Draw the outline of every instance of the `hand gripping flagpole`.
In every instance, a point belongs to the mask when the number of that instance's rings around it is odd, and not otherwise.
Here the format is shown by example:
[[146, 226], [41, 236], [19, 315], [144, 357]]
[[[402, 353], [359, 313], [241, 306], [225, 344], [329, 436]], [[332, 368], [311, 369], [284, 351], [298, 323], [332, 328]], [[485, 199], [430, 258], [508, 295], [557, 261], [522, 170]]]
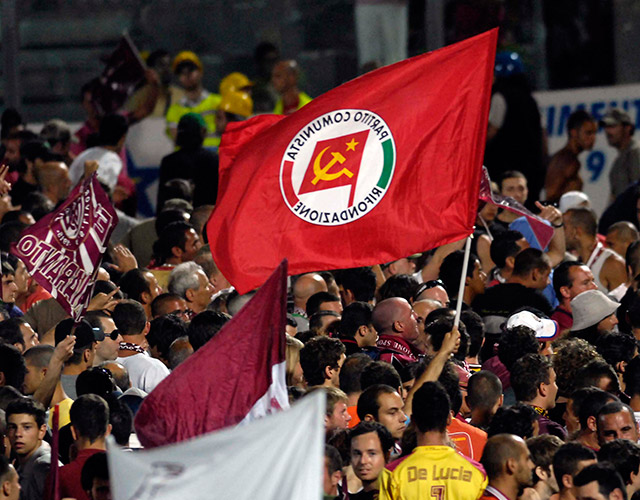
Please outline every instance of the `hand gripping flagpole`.
[[473, 237], [473, 233], [467, 237], [465, 247], [465, 251], [460, 282], [456, 306], [455, 316], [454, 323], [454, 328], [458, 328], [458, 324], [459, 325], [465, 285], [468, 267], [469, 256], [470, 254], [471, 242]]

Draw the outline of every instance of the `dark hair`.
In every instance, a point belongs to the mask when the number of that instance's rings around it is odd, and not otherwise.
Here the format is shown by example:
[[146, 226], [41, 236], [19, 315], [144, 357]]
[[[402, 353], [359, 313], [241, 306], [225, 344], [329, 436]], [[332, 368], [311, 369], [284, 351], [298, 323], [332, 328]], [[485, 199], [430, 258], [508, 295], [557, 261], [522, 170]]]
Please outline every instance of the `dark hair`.
[[94, 442], [99, 438], [106, 434], [109, 422], [109, 409], [105, 400], [100, 396], [93, 394], [85, 394], [77, 398], [72, 405], [70, 409], [70, 417], [71, 423], [80, 437], [87, 438], [90, 442]]
[[602, 406], [598, 412], [596, 417], [598, 422], [602, 416], [618, 413], [622, 412], [627, 411], [631, 417], [635, 426], [635, 421], [634, 414], [633, 410], [627, 405], [618, 400], [614, 400], [616, 401], [611, 401]]
[[[442, 348], [442, 344], [447, 333], [452, 331], [455, 319], [448, 311], [453, 311], [445, 308], [433, 310], [425, 320], [425, 331], [430, 337], [433, 350], [437, 352]], [[463, 322], [460, 322], [458, 328], [460, 332], [461, 336], [467, 335], [466, 327]]]
[[23, 124], [23, 120], [18, 110], [12, 107], [7, 107], [2, 113], [0, 120], [0, 138], [3, 139], [7, 138], [9, 136], [11, 129], [19, 125]]
[[361, 391], [360, 379], [362, 372], [366, 366], [373, 362], [369, 355], [362, 353], [355, 353], [347, 357], [341, 368], [339, 376], [340, 388], [342, 390], [347, 394], [357, 393]]
[[447, 360], [438, 378], [438, 382], [442, 385], [447, 392], [450, 402], [450, 409], [453, 411], [454, 415], [457, 415], [462, 405], [462, 394], [460, 388], [460, 378], [453, 362]]
[[499, 269], [506, 267], [506, 258], [516, 256], [521, 251], [521, 247], [516, 243], [525, 237], [519, 231], [511, 230], [507, 230], [496, 234], [490, 246], [490, 255], [491, 259]]
[[524, 326], [517, 326], [504, 331], [500, 338], [498, 348], [498, 358], [504, 365], [510, 371], [517, 360], [527, 354], [537, 354], [540, 350], [540, 345], [535, 335], [535, 332], [529, 328]]
[[339, 360], [345, 352], [345, 347], [338, 339], [334, 339], [327, 337], [318, 336], [310, 339], [300, 351], [300, 362], [303, 370], [304, 376], [309, 386], [322, 385], [325, 379], [325, 368], [328, 366], [337, 370]]
[[445, 432], [449, 415], [451, 410], [450, 400], [446, 390], [439, 382], [426, 382], [415, 392], [413, 400], [413, 410], [411, 418], [416, 425], [419, 431], [423, 433], [430, 431], [434, 431]]
[[575, 207], [577, 208], [572, 208], [566, 211], [565, 215], [569, 215], [569, 221], [572, 226], [579, 227], [587, 234], [595, 237], [597, 233], [597, 217], [595, 213], [592, 209], [583, 207]]
[[476, 357], [480, 352], [485, 336], [485, 328], [484, 323], [480, 315], [470, 309], [461, 312], [460, 319], [461, 323], [464, 323], [469, 337], [469, 346], [467, 355], [470, 357]]
[[25, 230], [28, 226], [22, 222], [18, 221], [11, 221], [9, 222], [5, 222], [0, 225], [0, 250], [3, 252], [9, 252], [10, 250], [11, 243], [17, 242], [20, 238], [21, 233]]
[[625, 391], [628, 395], [632, 397], [637, 394], [640, 394], [640, 357], [636, 356], [626, 366], [625, 371], [623, 374], [623, 380], [625, 384]]
[[411, 301], [419, 285], [418, 281], [412, 276], [405, 274], [397, 274], [399, 275], [390, 276], [378, 290], [379, 301], [394, 297], [400, 297], [405, 299], [409, 302]]
[[109, 472], [107, 456], [106, 452], [99, 452], [90, 456], [83, 465], [81, 472], [81, 483], [83, 491], [91, 491], [95, 478], [107, 481], [109, 480]]
[[146, 337], [150, 347], [155, 347], [162, 359], [168, 361], [169, 353], [169, 347], [174, 340], [180, 337], [187, 335], [187, 325], [183, 320], [176, 316], [171, 314], [153, 319], [150, 323], [150, 330]]
[[637, 342], [633, 335], [615, 332], [600, 335], [596, 344], [596, 348], [605, 361], [617, 371], [617, 365], [621, 362], [628, 364], [634, 357], [637, 350]]
[[579, 462], [597, 459], [595, 452], [589, 448], [576, 442], [571, 442], [563, 445], [557, 450], [553, 458], [553, 462], [554, 474], [560, 491], [564, 490], [562, 479], [564, 475], [569, 475], [572, 477], [577, 473]]
[[188, 326], [186, 333], [189, 339], [189, 341], [195, 352], [207, 343], [210, 339], [214, 337], [231, 318], [228, 314], [219, 312], [207, 311], [203, 311], [192, 318], [191, 322]]
[[154, 225], [156, 230], [156, 234], [160, 234], [169, 224], [176, 222], [181, 222], [185, 223], [185, 215], [189, 213], [181, 208], [167, 208], [159, 211], [156, 217]]
[[589, 362], [578, 371], [576, 375], [576, 387], [598, 386], [599, 380], [605, 377], [610, 379], [613, 385], [613, 391], [617, 393], [619, 390], [619, 380], [615, 371], [607, 362], [600, 358], [597, 358]]
[[318, 335], [323, 326], [323, 318], [328, 317], [332, 317], [335, 319], [327, 324], [327, 327], [340, 320], [340, 314], [334, 311], [330, 310], [322, 310], [324, 311], [319, 311], [312, 315], [309, 319], [309, 329], [314, 332]]
[[387, 456], [394, 447], [395, 442], [389, 430], [383, 425], [377, 422], [366, 421], [362, 421], [350, 430], [347, 439], [347, 446], [350, 450], [352, 440], [361, 435], [371, 433], [376, 433], [378, 436], [383, 454]]
[[372, 385], [383, 384], [390, 386], [397, 390], [402, 384], [401, 378], [398, 372], [390, 363], [382, 361], [374, 361], [365, 367], [362, 372], [360, 380], [361, 387], [363, 391]]
[[116, 383], [110, 371], [104, 368], [96, 366], [88, 369], [79, 374], [76, 379], [76, 393], [78, 397], [85, 394], [94, 394], [99, 396], [105, 398], [116, 389]]
[[178, 247], [184, 250], [187, 239], [186, 233], [191, 229], [195, 230], [192, 225], [181, 221], [169, 223], [159, 234], [158, 239], [153, 245], [153, 249], [154, 257], [157, 261], [157, 263], [164, 263], [173, 256], [172, 248]]
[[469, 379], [467, 389], [467, 396], [466, 401], [471, 409], [479, 408], [484, 409], [492, 409], [502, 394], [502, 384], [498, 376], [491, 372], [486, 370], [482, 370], [473, 374]]
[[121, 139], [126, 136], [129, 126], [126, 118], [122, 115], [113, 113], [115, 114], [106, 114], [100, 121], [99, 128], [99, 141], [101, 146], [116, 146]]
[[144, 330], [147, 320], [145, 311], [142, 305], [138, 302], [134, 300], [121, 300], [115, 307], [112, 314], [112, 317], [117, 328], [123, 336], [130, 335], [138, 335]]
[[[439, 278], [444, 284], [450, 298], [454, 298], [458, 296], [459, 292], [460, 281], [464, 260], [464, 251], [460, 250], [457, 250], [448, 255], [442, 262], [439, 273]], [[479, 259], [475, 254], [470, 253], [468, 262], [469, 264], [467, 268], [467, 277], [472, 278], [474, 270], [474, 262]]]
[[[553, 458], [558, 449], [563, 445], [563, 441], [557, 436], [549, 434], [543, 434], [538, 436], [527, 439], [526, 443], [530, 453], [532, 461], [536, 467], [540, 467], [550, 475]], [[541, 480], [535, 472], [533, 475], [534, 484]]]
[[627, 500], [627, 492], [624, 482], [615, 467], [609, 463], [605, 462], [590, 465], [584, 468], [574, 479], [574, 485], [579, 487], [595, 481], [598, 483], [598, 489], [600, 494], [609, 499], [610, 495], [614, 490], [619, 489], [624, 500]]
[[550, 384], [550, 371], [552, 368], [552, 363], [545, 357], [539, 354], [527, 354], [514, 363], [510, 371], [511, 385], [518, 401], [529, 402], [536, 398], [540, 384]]
[[638, 444], [626, 439], [616, 439], [602, 445], [598, 453], [598, 462], [610, 462], [620, 474], [625, 484], [631, 484], [631, 473], [636, 474], [640, 466], [640, 447]]
[[121, 291], [125, 294], [127, 298], [134, 300], [141, 303], [143, 302], [141, 297], [143, 293], [151, 293], [151, 291], [145, 275], [148, 270], [144, 268], [136, 268], [126, 272], [121, 278], [119, 284]]
[[167, 292], [166, 292], [159, 295], [152, 301], [151, 306], [151, 313], [154, 318], [159, 316], [160, 309], [165, 301], [170, 301], [174, 300], [178, 301], [183, 300], [179, 295]]
[[332, 294], [327, 292], [322, 291], [311, 295], [307, 301], [306, 306], [306, 312], [308, 317], [310, 317], [314, 314], [319, 311], [320, 306], [324, 303], [329, 302], [340, 302], [340, 298]]
[[565, 286], [570, 288], [572, 285], [572, 281], [570, 278], [570, 270], [574, 267], [579, 267], [585, 265], [581, 262], [571, 261], [565, 261], [560, 264], [554, 269], [553, 276], [553, 286], [556, 297], [560, 302], [563, 298], [560, 289]]
[[583, 339], [571, 338], [564, 338], [557, 343], [553, 360], [560, 396], [568, 397], [576, 390], [576, 375], [580, 368], [593, 359], [597, 359], [598, 355], [594, 347]]
[[26, 322], [21, 318], [17, 317], [15, 318], [11, 318], [0, 322], [0, 342], [4, 342], [8, 344], [14, 344], [18, 343], [21, 344], [24, 350], [25, 344], [25, 340], [19, 327]]
[[346, 338], [354, 338], [358, 329], [362, 326], [369, 326], [372, 322], [372, 316], [373, 306], [365, 302], [353, 302], [343, 309], [339, 332], [341, 337]]
[[11, 415], [22, 414], [32, 415], [38, 427], [42, 427], [46, 422], [46, 413], [44, 407], [37, 401], [27, 398], [20, 398], [22, 399], [17, 399], [9, 403], [5, 411], [5, 418], [7, 423]]
[[342, 459], [339, 452], [334, 446], [326, 444], [325, 447], [325, 456], [328, 460], [328, 471], [330, 475], [338, 471], [342, 471]]
[[528, 248], [517, 254], [514, 263], [513, 276], [526, 276], [535, 270], [545, 270], [550, 268], [550, 264], [549, 259], [545, 253], [535, 248]]
[[398, 389], [384, 384], [375, 384], [365, 389], [358, 399], [357, 406], [357, 414], [361, 421], [369, 414], [378, 420], [378, 414], [380, 406], [379, 403], [379, 398], [381, 394], [396, 394]]
[[588, 112], [582, 109], [578, 109], [570, 114], [567, 123], [567, 130], [568, 134], [571, 130], [579, 130], [584, 123], [591, 122], [595, 122], [594, 117]]
[[13, 345], [0, 343], [0, 370], [4, 375], [5, 381], [5, 385], [11, 386], [19, 390], [21, 389], [23, 384], [26, 373], [26, 368], [24, 359], [19, 350], [15, 347]]
[[127, 404], [119, 398], [109, 398], [109, 421], [112, 426], [111, 435], [113, 435], [117, 444], [121, 446], [127, 446], [133, 427], [133, 413]]
[[526, 180], [527, 180], [526, 176], [521, 172], [516, 170], [510, 170], [502, 173], [502, 174], [499, 178], [498, 182], [501, 190], [503, 186], [503, 182], [507, 179], [514, 178], [522, 178]]
[[42, 368], [47, 367], [55, 349], [53, 346], [45, 344], [39, 344], [27, 350], [23, 355], [26, 364], [27, 361], [31, 365], [37, 368]]
[[[577, 395], [582, 398], [577, 408], [574, 401], [574, 415], [577, 415], [582, 429], [588, 429], [588, 417], [596, 417], [601, 409], [608, 403], [612, 401], [618, 401], [617, 397], [596, 387], [586, 387], [573, 392]], [[578, 391], [590, 391], [583, 395]]]
[[517, 403], [511, 406], [499, 408], [491, 421], [487, 430], [488, 437], [504, 433], [517, 435], [524, 439], [533, 437], [534, 431], [534, 422], [538, 420], [538, 415], [534, 409], [527, 405], [522, 403]]
[[370, 302], [374, 297], [376, 288], [376, 275], [370, 267], [361, 267], [342, 270], [338, 271], [335, 276], [337, 283], [342, 286], [345, 291], [350, 290], [356, 301]]
[[631, 268], [635, 277], [640, 270], [640, 239], [631, 243], [627, 249], [625, 259], [626, 266]]

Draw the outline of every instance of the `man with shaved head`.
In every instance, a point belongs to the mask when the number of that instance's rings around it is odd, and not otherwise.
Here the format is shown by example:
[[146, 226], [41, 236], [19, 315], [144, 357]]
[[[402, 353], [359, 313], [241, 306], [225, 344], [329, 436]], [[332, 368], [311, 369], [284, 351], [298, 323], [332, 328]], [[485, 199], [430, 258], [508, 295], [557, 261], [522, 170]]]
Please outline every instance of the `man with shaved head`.
[[54, 205], [58, 205], [61, 201], [65, 200], [69, 193], [71, 186], [71, 180], [69, 176], [69, 170], [65, 163], [58, 161], [53, 161], [45, 163], [36, 169], [36, 178], [43, 194], [52, 201]]
[[499, 434], [490, 438], [486, 444], [482, 455], [481, 462], [485, 469], [489, 483], [481, 500], [498, 499], [514, 500], [520, 496], [525, 488], [533, 485], [532, 474], [534, 467], [527, 445], [522, 438], [511, 434]]
[[623, 258], [626, 256], [626, 252], [630, 244], [640, 239], [640, 236], [635, 226], [631, 223], [627, 221], [619, 221], [609, 227], [606, 236], [606, 246], [610, 248]]
[[296, 60], [284, 60], [277, 63], [272, 70], [272, 74], [271, 81], [274, 88], [281, 96], [277, 102], [273, 112], [274, 114], [289, 115], [313, 100], [305, 93], [298, 90], [299, 68]]
[[308, 299], [313, 295], [319, 292], [327, 292], [328, 290], [326, 283], [320, 274], [314, 273], [300, 275], [293, 285], [293, 293], [294, 307], [293, 314], [298, 324], [298, 331], [302, 331], [308, 329], [308, 318], [306, 312], [306, 307]]
[[419, 338], [415, 343], [416, 347], [423, 353], [432, 353], [432, 348], [430, 343], [429, 336], [425, 331], [425, 325], [426, 317], [433, 311], [444, 307], [444, 304], [437, 300], [431, 299], [422, 299], [424, 300], [419, 300], [413, 303], [413, 309], [417, 317], [420, 334]]
[[374, 309], [372, 316], [372, 323], [379, 336], [377, 343], [380, 353], [380, 360], [402, 366], [418, 361], [420, 352], [417, 346], [420, 342], [420, 330], [418, 324], [418, 317], [407, 300], [397, 297], [382, 300]]

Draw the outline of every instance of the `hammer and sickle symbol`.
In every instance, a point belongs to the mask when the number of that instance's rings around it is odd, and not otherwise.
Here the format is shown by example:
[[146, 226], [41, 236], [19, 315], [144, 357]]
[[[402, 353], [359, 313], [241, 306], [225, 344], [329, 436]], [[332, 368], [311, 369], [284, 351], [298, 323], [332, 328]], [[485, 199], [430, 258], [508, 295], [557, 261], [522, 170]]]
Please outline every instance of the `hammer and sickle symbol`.
[[311, 181], [314, 186], [321, 180], [328, 181], [334, 180], [346, 174], [350, 178], [352, 178], [354, 174], [346, 168], [342, 168], [340, 171], [333, 173], [327, 173], [336, 163], [342, 164], [347, 160], [340, 152], [331, 152], [333, 158], [323, 167], [321, 167], [321, 161], [323, 154], [329, 149], [329, 145], [319, 153], [315, 159], [313, 168], [314, 170], [315, 178]]

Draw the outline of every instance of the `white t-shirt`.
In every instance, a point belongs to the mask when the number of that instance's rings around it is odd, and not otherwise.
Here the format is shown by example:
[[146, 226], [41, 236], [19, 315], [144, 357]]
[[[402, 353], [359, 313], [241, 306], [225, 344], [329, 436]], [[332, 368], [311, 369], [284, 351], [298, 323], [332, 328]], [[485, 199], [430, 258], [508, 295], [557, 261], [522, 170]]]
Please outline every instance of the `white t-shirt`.
[[84, 166], [86, 161], [93, 160], [97, 161], [99, 165], [97, 173], [99, 180], [108, 186], [112, 190], [115, 188], [119, 174], [122, 169], [122, 160], [117, 154], [103, 147], [92, 147], [80, 153], [72, 163], [69, 169], [69, 173], [71, 180], [74, 185], [78, 182], [84, 173]]
[[116, 362], [122, 364], [128, 371], [132, 386], [149, 393], [170, 373], [169, 369], [160, 361], [147, 354], [138, 353], [131, 356], [125, 357], [117, 357]]

